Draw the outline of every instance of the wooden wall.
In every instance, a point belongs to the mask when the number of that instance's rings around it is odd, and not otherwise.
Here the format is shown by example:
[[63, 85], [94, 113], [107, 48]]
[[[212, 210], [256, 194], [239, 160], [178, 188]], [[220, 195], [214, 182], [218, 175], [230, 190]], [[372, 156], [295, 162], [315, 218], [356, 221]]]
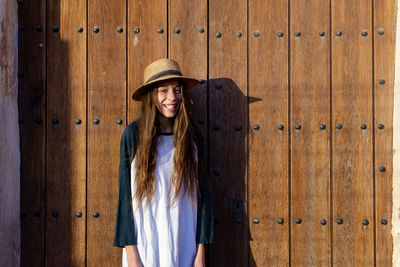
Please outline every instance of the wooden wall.
[[121, 249], [112, 247], [117, 199], [117, 174], [120, 137], [125, 126], [136, 118], [138, 105], [129, 97], [141, 83], [145, 66], [157, 58], [169, 57], [179, 61], [185, 75], [201, 79], [200, 85], [192, 91], [194, 102], [193, 119], [205, 138], [210, 189], [214, 200], [215, 224], [215, 243], [208, 248], [208, 266], [391, 266], [392, 249], [391, 223], [392, 203], [392, 130], [396, 1], [368, 0], [353, 1], [323, 0], [274, 1], [270, 0], [153, 0], [86, 0], [18, 0], [19, 14], [19, 102], [21, 142], [21, 190], [22, 266], [120, 266]]

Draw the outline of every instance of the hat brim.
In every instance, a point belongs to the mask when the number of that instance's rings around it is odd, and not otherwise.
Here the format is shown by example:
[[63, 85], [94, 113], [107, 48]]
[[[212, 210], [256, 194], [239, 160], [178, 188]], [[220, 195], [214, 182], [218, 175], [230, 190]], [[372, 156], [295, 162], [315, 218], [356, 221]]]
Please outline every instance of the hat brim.
[[179, 79], [184, 87], [185, 90], [188, 90], [198, 85], [199, 84], [199, 80], [187, 77], [176, 75], [167, 75], [162, 77], [161, 77], [150, 82], [142, 86], [135, 90], [135, 91], [132, 95], [132, 99], [137, 101], [141, 101], [144, 95], [148, 93], [153, 87], [156, 82], [162, 81], [170, 79]]

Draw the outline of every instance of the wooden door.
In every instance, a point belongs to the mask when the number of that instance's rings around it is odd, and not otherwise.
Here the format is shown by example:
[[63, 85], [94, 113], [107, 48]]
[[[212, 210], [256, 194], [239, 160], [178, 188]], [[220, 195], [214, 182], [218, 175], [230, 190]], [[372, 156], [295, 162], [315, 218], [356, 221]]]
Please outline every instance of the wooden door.
[[316, 0], [308, 1], [234, 0], [230, 1], [172, 0], [141, 1], [137, 0], [87, 0], [19, 1], [19, 104], [21, 143], [21, 190], [22, 266], [120, 266], [121, 249], [112, 247], [118, 190], [117, 177], [119, 141], [125, 126], [137, 118], [138, 104], [131, 100], [131, 94], [142, 83], [144, 66], [158, 58], [169, 57], [179, 61], [184, 74], [201, 80], [189, 95], [193, 100], [191, 115], [206, 144], [208, 180], [214, 203], [215, 243], [207, 246], [208, 266], [391, 266], [393, 249], [391, 231], [392, 193], [392, 132], [396, 1], [363, 1]]

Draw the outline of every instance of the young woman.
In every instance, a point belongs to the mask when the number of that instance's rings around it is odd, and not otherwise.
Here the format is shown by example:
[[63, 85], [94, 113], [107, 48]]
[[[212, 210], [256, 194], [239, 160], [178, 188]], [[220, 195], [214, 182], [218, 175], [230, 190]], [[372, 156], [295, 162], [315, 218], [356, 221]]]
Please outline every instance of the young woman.
[[202, 170], [202, 153], [201, 139], [193, 130], [185, 105], [185, 92], [198, 84], [197, 80], [182, 76], [179, 66], [174, 60], [164, 58], [151, 63], [144, 71], [144, 85], [137, 89], [132, 96], [133, 100], [142, 101], [140, 118], [126, 127], [121, 140], [121, 156], [119, 172], [119, 197], [117, 213], [114, 246], [125, 247], [123, 251], [123, 266], [172, 266], [176, 267], [205, 266], [205, 244], [213, 242], [213, 215], [212, 206]]

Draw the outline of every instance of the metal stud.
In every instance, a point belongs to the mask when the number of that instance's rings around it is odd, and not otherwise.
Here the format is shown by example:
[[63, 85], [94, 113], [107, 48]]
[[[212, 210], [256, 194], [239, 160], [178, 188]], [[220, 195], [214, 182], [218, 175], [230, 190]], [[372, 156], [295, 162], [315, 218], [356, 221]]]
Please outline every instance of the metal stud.
[[202, 125], [206, 122], [205, 121], [204, 118], [199, 118], [198, 121], [199, 124]]
[[253, 36], [255, 37], [259, 37], [260, 36], [260, 32], [259, 31], [255, 31], [254, 33], [253, 31]]
[[205, 79], [200, 79], [199, 82], [201, 85], [205, 83], [206, 82]]
[[297, 130], [301, 130], [301, 125], [299, 124], [295, 124], [295, 129]]
[[52, 217], [57, 218], [59, 215], [60, 214], [56, 211], [52, 211], [51, 215], [52, 213]]
[[324, 31], [320, 31], [319, 34], [319, 36], [323, 37], [324, 35], [325, 37], [325, 32]]
[[26, 218], [27, 216], [27, 212], [25, 211], [21, 211], [20, 214], [22, 218]]
[[278, 218], [277, 222], [279, 223], [277, 224], [282, 224], [280, 225], [284, 224], [284, 219], [282, 218]]
[[379, 79], [379, 84], [381, 85], [385, 84], [385, 80], [383, 79]]
[[180, 34], [181, 31], [180, 28], [175, 28], [174, 32], [177, 34]]
[[301, 36], [301, 32], [297, 31], [293, 34], [297, 37], [300, 37]]
[[384, 166], [380, 166], [379, 169], [380, 172], [386, 172], [386, 167]]
[[36, 121], [37, 124], [39, 125], [43, 123], [43, 122], [42, 118], [37, 118]]
[[260, 127], [258, 124], [254, 124], [256, 125], [253, 125], [253, 129], [256, 131], [257, 131], [261, 128]]
[[343, 219], [342, 218], [338, 218], [337, 221], [337, 222], [339, 225], [343, 224]]
[[159, 34], [163, 34], [164, 33], [164, 29], [162, 27], [157, 30], [157, 31]]
[[37, 25], [36, 28], [37, 33], [38, 32], [42, 32], [43, 27], [41, 25]]
[[214, 172], [215, 177], [216, 176], [220, 176], [220, 170], [216, 169]]
[[321, 225], [326, 225], [327, 221], [325, 219], [321, 219], [320, 222]]
[[366, 219], [365, 218], [362, 222], [363, 225], [365, 226], [369, 225], [369, 221]]
[[75, 122], [75, 124], [80, 125], [82, 121], [81, 119], [76, 119]]
[[378, 29], [378, 34], [380, 35], [384, 35], [384, 30], [382, 29]]
[[241, 129], [241, 125], [236, 125], [235, 128], [236, 131], [240, 131]]
[[336, 125], [336, 129], [342, 129], [342, 124], [338, 123]]
[[221, 32], [217, 32], [216, 35], [217, 38], [221, 38], [222, 34]]
[[240, 32], [237, 32], [236, 36], [239, 38], [241, 38], [243, 36], [242, 32], [238, 31]]
[[320, 130], [325, 130], [326, 128], [326, 124], [320, 124]]
[[76, 217], [80, 218], [81, 216], [82, 218], [82, 212], [78, 211], [77, 213], [76, 211]]
[[59, 124], [59, 119], [58, 118], [54, 118], [52, 122], [54, 123], [52, 124], [56, 124], [54, 125]]
[[383, 128], [384, 130], [384, 124], [378, 124], [378, 129], [382, 130]]
[[218, 82], [215, 83], [215, 88], [217, 89], [221, 89], [222, 87], [222, 83]]
[[361, 33], [361, 36], [366, 37], [368, 34], [369, 33], [365, 30], [364, 29]]
[[255, 224], [259, 224], [260, 220], [259, 218], [253, 218], [252, 222]]
[[278, 31], [277, 34], [277, 36], [281, 38], [282, 37], [284, 36], [284, 32], [280, 31]]
[[116, 120], [116, 123], [119, 125], [121, 125], [123, 121], [122, 122], [122, 118], [121, 120], [120, 118]]
[[302, 223], [302, 219], [300, 218], [296, 218], [295, 220], [296, 224], [301, 224]]
[[98, 218], [99, 216], [99, 212], [95, 211], [93, 214], [94, 219], [95, 218]]
[[217, 124], [216, 123], [213, 127], [214, 130], [217, 131], [220, 129], [220, 126]]
[[365, 124], [363, 124], [359, 127], [363, 130], [367, 129], [367, 125]]
[[93, 29], [94, 34], [95, 33], [99, 33], [100, 30], [98, 26], [95, 26]]
[[388, 223], [387, 219], [381, 219], [381, 224], [383, 225], [387, 225]]
[[140, 28], [138, 27], [134, 27], [133, 32], [134, 30], [135, 35], [136, 34], [140, 33]]
[[284, 131], [284, 125], [283, 124], [279, 124], [278, 127], [278, 129], [282, 131], [283, 129]]
[[83, 31], [83, 27], [78, 27], [77, 30], [77, 32], [82, 33]]
[[99, 118], [98, 120], [97, 118], [93, 120], [93, 123], [97, 125], [98, 123], [99, 125]]
[[118, 33], [123, 33], [123, 27], [118, 27], [117, 30]]
[[342, 31], [339, 31], [339, 30], [335, 32], [335, 35], [338, 37], [342, 36]]
[[36, 217], [36, 218], [40, 217], [41, 212], [39, 211], [41, 210], [38, 210], [34, 212], [34, 217]]
[[59, 27], [58, 26], [54, 26], [52, 29], [53, 32], [57, 33], [59, 31]]
[[199, 33], [204, 33], [205, 31], [206, 30], [202, 27], [201, 26], [198, 30]]

